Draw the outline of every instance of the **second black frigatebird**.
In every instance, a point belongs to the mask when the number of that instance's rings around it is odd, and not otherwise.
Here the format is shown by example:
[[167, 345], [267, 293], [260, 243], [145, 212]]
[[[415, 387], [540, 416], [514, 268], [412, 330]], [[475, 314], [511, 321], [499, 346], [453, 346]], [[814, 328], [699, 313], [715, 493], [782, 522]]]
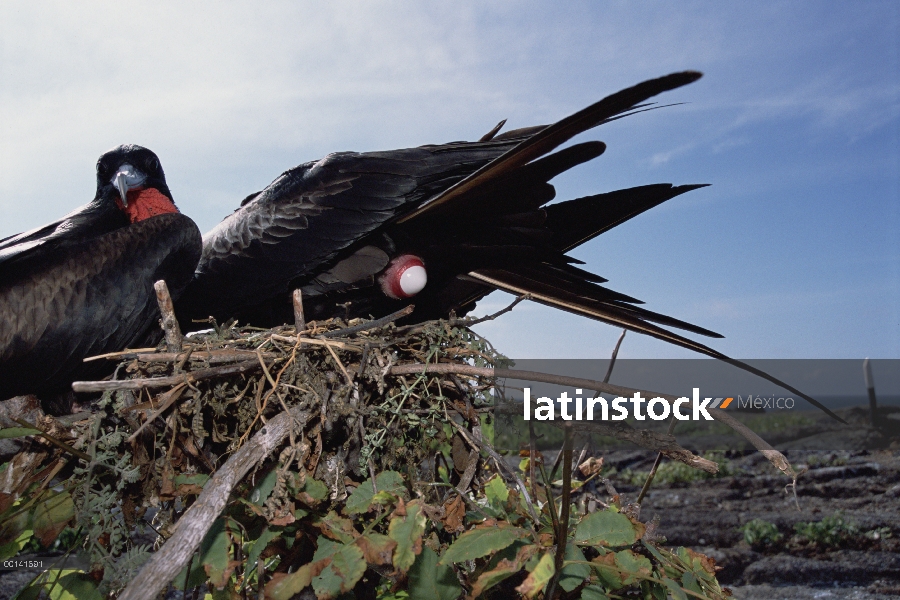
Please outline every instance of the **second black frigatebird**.
[[836, 418], [832, 412], [807, 395], [761, 371], [663, 327], [668, 326], [711, 337], [723, 337], [701, 327], [645, 309], [638, 300], [604, 287], [605, 279], [576, 266], [581, 262], [566, 255], [569, 250], [661, 203], [703, 185], [647, 185], [550, 204], [556, 195], [550, 179], [605, 152], [603, 142], [584, 142], [553, 152], [574, 136], [599, 125], [654, 107], [648, 99], [697, 80], [701, 73], [686, 71], [647, 81], [618, 92], [554, 124], [497, 133], [503, 123], [476, 142], [459, 142], [383, 152], [338, 152], [286, 171], [265, 189], [246, 197], [239, 208], [204, 236], [203, 253], [194, 279], [176, 308], [184, 328], [198, 328], [197, 321], [236, 318], [260, 326], [274, 326], [293, 321], [290, 291], [301, 288], [307, 318], [384, 316], [414, 301], [415, 311], [407, 320], [420, 321], [470, 312], [476, 301], [496, 289], [529, 296], [535, 301], [650, 336], [726, 361], [796, 393]]
[[67, 392], [73, 379], [92, 376], [103, 365], [83, 362], [85, 357], [153, 343], [159, 339], [158, 310], [153, 284], [158, 280], [165, 280], [173, 297], [177, 297], [190, 281], [201, 254], [201, 234], [192, 220], [177, 211], [158, 158], [151, 150], [135, 145], [122, 145], [102, 155], [96, 165], [97, 191], [92, 201], [49, 225], [0, 240], [0, 399], [23, 394], [36, 394], [43, 399]]

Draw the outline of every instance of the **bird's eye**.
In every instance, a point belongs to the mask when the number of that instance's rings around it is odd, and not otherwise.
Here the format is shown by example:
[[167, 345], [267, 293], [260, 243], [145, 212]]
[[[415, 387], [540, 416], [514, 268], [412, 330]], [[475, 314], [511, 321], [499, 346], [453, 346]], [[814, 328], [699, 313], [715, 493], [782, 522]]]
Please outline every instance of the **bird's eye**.
[[154, 158], [150, 161], [149, 165], [149, 169], [150, 171], [154, 171], [158, 170], [159, 166], [159, 162], [158, 159]]

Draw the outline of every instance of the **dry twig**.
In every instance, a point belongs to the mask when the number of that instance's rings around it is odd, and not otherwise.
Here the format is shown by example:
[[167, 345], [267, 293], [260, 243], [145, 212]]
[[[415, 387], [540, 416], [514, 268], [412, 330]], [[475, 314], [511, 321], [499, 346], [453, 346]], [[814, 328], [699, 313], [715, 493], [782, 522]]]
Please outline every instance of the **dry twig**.
[[260, 368], [259, 362], [255, 359], [235, 364], [196, 370], [189, 373], [164, 377], [123, 380], [99, 381], [85, 381], [73, 382], [72, 387], [73, 391], [80, 393], [85, 392], [100, 392], [120, 390], [137, 390], [147, 388], [171, 387], [183, 383], [189, 383], [252, 371]]
[[182, 348], [183, 338], [177, 319], [174, 312], [174, 306], [165, 281], [161, 280], [155, 282], [154, 286], [161, 315], [161, 325], [164, 331], [168, 352], [180, 352]]

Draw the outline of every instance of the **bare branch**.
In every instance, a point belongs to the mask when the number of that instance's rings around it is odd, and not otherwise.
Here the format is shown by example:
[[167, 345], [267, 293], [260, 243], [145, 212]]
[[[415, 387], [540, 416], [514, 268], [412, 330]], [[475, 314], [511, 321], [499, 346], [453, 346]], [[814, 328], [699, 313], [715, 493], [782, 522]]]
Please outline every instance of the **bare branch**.
[[97, 381], [77, 381], [72, 383], [72, 390], [78, 393], [89, 392], [100, 392], [115, 390], [169, 387], [175, 386], [181, 383], [190, 383], [218, 377], [249, 372], [260, 368], [259, 360], [255, 359], [235, 364], [196, 370], [189, 373], [155, 378], [145, 378], [125, 380]]
[[302, 301], [302, 291], [299, 289], [295, 289], [292, 294], [292, 298], [295, 326], [295, 330], [298, 336], [301, 332], [306, 330], [306, 323], [304, 315], [304, 311]]
[[356, 326], [325, 332], [322, 336], [323, 338], [346, 337], [362, 332], [382, 327], [411, 314], [414, 310], [414, 305], [410, 305], [402, 309], [379, 319], [373, 320]]
[[[155, 362], [176, 363], [182, 361], [190, 354], [189, 358], [213, 364], [229, 363], [255, 359], [258, 353], [250, 350], [238, 350], [228, 348], [219, 350], [205, 351], [197, 350], [177, 353], [173, 352], [161, 352], [157, 353], [128, 351], [84, 359], [88, 361], [104, 358], [111, 360], [138, 360], [144, 362]], [[275, 359], [278, 355], [273, 353], [261, 353], [265, 359]]]
[[161, 325], [164, 331], [168, 352], [180, 352], [182, 348], [183, 338], [177, 319], [174, 312], [174, 306], [165, 281], [161, 279], [154, 284], [158, 304], [162, 318]]

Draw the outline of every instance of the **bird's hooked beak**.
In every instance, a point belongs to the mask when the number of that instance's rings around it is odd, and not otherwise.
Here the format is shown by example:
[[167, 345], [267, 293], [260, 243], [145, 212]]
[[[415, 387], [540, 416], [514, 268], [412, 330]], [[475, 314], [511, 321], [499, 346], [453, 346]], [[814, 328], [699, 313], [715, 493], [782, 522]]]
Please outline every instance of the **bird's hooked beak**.
[[124, 206], [128, 207], [127, 194], [128, 191], [139, 187], [143, 184], [147, 177], [144, 173], [127, 163], [120, 166], [116, 174], [110, 181], [117, 189]]

